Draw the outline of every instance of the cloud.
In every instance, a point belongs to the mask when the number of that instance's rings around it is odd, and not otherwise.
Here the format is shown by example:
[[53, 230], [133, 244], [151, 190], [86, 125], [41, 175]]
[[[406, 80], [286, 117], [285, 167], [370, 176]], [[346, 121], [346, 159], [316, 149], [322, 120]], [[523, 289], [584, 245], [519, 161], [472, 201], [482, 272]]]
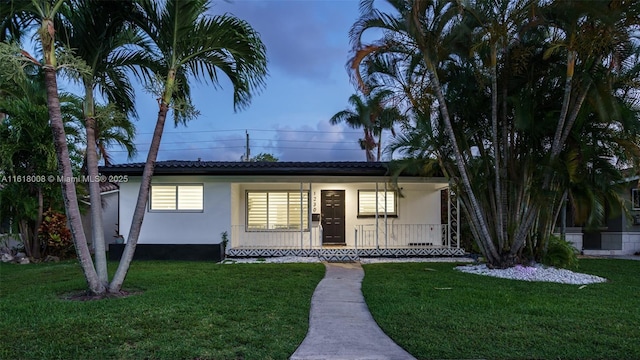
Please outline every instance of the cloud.
[[203, 137], [198, 134], [187, 133], [173, 135], [171, 140], [163, 140], [158, 157], [158, 161], [169, 160], [196, 160], [200, 159], [204, 161], [240, 161], [245, 153], [245, 137], [238, 133], [226, 136], [211, 136]]
[[[251, 156], [253, 157], [261, 153], [268, 153], [273, 155], [281, 161], [365, 161], [365, 153], [359, 148], [358, 140], [362, 135], [360, 131], [348, 128], [342, 125], [332, 126], [326, 121], [318, 121], [315, 126], [307, 125], [294, 126], [290, 125], [279, 125], [269, 130], [263, 130], [249, 129]], [[167, 131], [163, 137], [157, 161], [178, 160], [228, 161], [241, 161], [245, 155], [246, 147], [246, 138], [244, 130], [235, 130], [221, 134], [215, 130], [202, 130], [182, 129], [183, 131]], [[114, 163], [139, 162], [144, 162], [151, 138], [151, 133], [144, 133], [138, 139], [138, 155], [129, 162], [121, 152], [115, 151]]]
[[278, 127], [279, 131], [275, 137], [275, 146], [276, 154], [281, 161], [365, 161], [365, 153], [359, 148], [358, 141], [360, 137], [359, 132], [340, 126], [332, 126], [326, 121], [321, 121], [316, 124], [315, 128], [306, 125], [295, 128], [289, 127]]
[[230, 13], [246, 21], [258, 32], [266, 46], [269, 64], [285, 74], [309, 79], [327, 81], [335, 71], [339, 71], [340, 76], [344, 76], [344, 67], [349, 55], [348, 31], [358, 15], [358, 1], [292, 1], [276, 0], [274, 1], [250, 1], [222, 2], [215, 4], [211, 11], [215, 14]]

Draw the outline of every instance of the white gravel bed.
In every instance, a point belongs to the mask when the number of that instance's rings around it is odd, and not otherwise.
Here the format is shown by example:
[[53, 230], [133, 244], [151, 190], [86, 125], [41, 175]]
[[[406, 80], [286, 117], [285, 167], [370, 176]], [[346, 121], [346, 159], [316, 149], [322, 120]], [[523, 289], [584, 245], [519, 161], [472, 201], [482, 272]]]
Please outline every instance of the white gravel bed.
[[516, 266], [512, 268], [502, 269], [490, 269], [485, 265], [469, 265], [456, 267], [457, 270], [467, 273], [510, 279], [527, 281], [553, 282], [557, 283], [581, 285], [606, 282], [608, 279], [588, 274], [578, 273], [564, 269], [558, 269], [537, 264], [534, 266]]

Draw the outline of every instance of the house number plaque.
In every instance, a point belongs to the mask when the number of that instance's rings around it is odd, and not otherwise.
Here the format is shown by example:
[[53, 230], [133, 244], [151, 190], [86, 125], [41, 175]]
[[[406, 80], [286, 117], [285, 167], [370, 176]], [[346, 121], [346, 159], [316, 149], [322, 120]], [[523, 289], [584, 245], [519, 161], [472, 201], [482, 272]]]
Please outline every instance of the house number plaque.
[[317, 192], [315, 191], [313, 191], [312, 206], [312, 213], [317, 213]]

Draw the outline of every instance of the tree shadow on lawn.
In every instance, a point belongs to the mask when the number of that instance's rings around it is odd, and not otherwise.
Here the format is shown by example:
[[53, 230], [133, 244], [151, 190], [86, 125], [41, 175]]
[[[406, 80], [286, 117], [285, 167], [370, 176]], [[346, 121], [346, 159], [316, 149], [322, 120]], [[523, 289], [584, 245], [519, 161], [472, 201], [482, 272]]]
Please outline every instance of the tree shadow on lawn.
[[107, 299], [113, 299], [126, 298], [128, 297], [142, 294], [144, 291], [140, 289], [130, 289], [128, 290], [120, 290], [119, 292], [115, 293], [108, 292], [104, 294], [94, 294], [87, 290], [80, 290], [72, 292], [67, 292], [59, 296], [60, 299], [70, 301], [78, 301], [82, 302], [89, 301], [95, 301]]

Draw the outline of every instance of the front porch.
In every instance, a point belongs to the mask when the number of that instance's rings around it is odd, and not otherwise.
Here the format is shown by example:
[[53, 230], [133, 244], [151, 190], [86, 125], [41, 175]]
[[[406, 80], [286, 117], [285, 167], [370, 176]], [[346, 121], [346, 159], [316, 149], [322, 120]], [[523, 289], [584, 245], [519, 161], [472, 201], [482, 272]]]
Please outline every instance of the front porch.
[[254, 178], [250, 181], [231, 183], [231, 223], [226, 254], [230, 257], [308, 256], [332, 260], [355, 260], [361, 257], [449, 256], [464, 255], [458, 240], [459, 222], [457, 201], [449, 196], [448, 183], [441, 179], [403, 178], [392, 184], [387, 177], [346, 177], [325, 176], [302, 178], [300, 182], [280, 181], [264, 178]]
[[374, 224], [358, 225], [353, 227], [352, 232], [347, 243], [343, 244], [323, 244], [323, 230], [321, 224], [304, 231], [246, 231], [245, 225], [237, 225], [232, 227], [230, 248], [227, 249], [227, 257], [266, 257], [289, 256], [317, 257], [329, 261], [350, 261], [357, 260], [361, 257], [415, 257], [464, 256], [465, 252], [460, 246], [457, 234], [457, 222], [453, 224], [392, 224], [379, 222], [378, 226]]

